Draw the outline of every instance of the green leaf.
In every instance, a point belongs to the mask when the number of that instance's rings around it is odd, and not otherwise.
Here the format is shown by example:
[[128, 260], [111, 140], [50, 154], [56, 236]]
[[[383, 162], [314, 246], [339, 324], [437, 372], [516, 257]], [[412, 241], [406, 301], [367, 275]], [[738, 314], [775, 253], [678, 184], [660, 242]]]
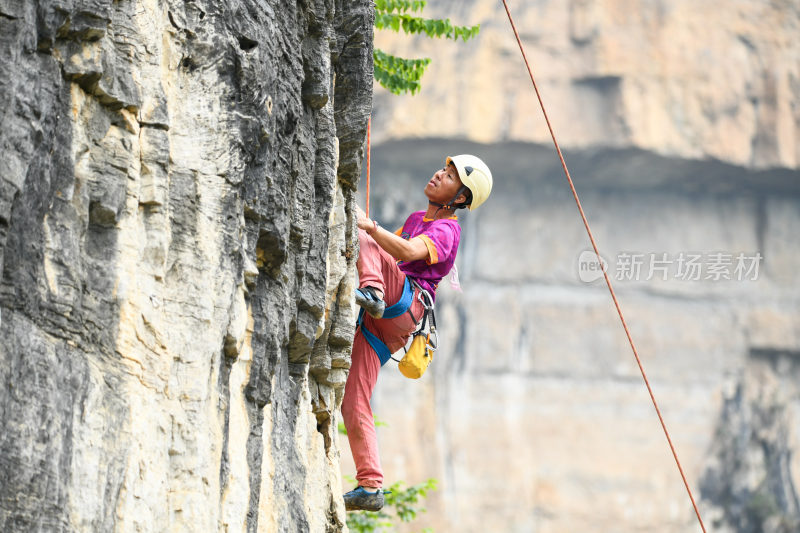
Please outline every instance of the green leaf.
[[[466, 41], [478, 35], [480, 26], [453, 26], [449, 19], [437, 19], [414, 16], [409, 13], [420, 13], [426, 6], [425, 0], [375, 0], [375, 29], [387, 29], [396, 32], [402, 31], [409, 35], [423, 34], [431, 38], [442, 38]], [[395, 94], [416, 93], [421, 89], [420, 80], [430, 61], [429, 59], [415, 60], [408, 60], [387, 54], [375, 48], [374, 53], [374, 76], [380, 85]]]
[[430, 19], [399, 13], [376, 13], [374, 26], [378, 29], [390, 29], [398, 33], [401, 28], [406, 34], [425, 34], [429, 37], [455, 39], [460, 36], [465, 40], [476, 36], [479, 30], [479, 25], [473, 26], [453, 26], [449, 19]]
[[430, 62], [430, 58], [414, 59], [406, 59], [388, 54], [377, 48], [373, 50], [374, 70], [374, 75], [379, 84], [395, 94], [416, 93], [420, 87], [419, 81]]
[[375, 8], [376, 14], [383, 13], [394, 13], [417, 12], [421, 11], [426, 6], [426, 2], [421, 0], [375, 0]]

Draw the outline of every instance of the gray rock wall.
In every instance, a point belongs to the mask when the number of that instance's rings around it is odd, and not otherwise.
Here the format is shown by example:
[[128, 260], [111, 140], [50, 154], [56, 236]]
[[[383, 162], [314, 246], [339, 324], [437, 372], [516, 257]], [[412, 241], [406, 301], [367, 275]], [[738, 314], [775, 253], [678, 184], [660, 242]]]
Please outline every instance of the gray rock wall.
[[372, 8], [368, 2], [335, 0], [306, 2], [134, 0], [0, 1], [0, 268], [0, 531], [340, 531], [344, 520], [333, 414], [341, 399], [352, 337], [353, 225], [351, 217], [372, 93]]

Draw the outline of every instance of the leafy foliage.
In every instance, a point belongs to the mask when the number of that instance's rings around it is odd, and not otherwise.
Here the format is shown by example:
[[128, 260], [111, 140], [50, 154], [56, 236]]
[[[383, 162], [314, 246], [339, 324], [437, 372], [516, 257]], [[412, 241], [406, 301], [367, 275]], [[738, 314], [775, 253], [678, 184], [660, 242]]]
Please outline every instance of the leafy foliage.
[[[479, 25], [471, 26], [454, 26], [449, 19], [431, 19], [412, 15], [422, 11], [426, 5], [425, 0], [375, 0], [375, 28], [386, 29], [396, 32], [402, 31], [407, 34], [424, 34], [431, 38], [446, 38], [456, 40], [460, 38], [465, 41], [476, 36], [479, 31]], [[376, 48], [373, 51], [375, 79], [385, 88], [395, 94], [416, 93], [420, 88], [420, 80], [431, 60], [427, 58], [417, 59], [407, 59], [394, 56]]]
[[405, 59], [385, 53], [379, 49], [373, 49], [375, 79], [385, 88], [396, 94], [402, 94], [408, 92], [415, 94], [421, 86], [419, 81], [430, 62], [430, 58], [416, 59]]
[[409, 522], [413, 520], [417, 517], [418, 513], [425, 512], [425, 508], [417, 507], [420, 499], [427, 497], [427, 492], [436, 490], [437, 486], [437, 479], [430, 478], [426, 482], [403, 489], [404, 482], [400, 481], [394, 484], [390, 487], [391, 493], [386, 494], [386, 503], [389, 507], [393, 507], [395, 512], [402, 522]]
[[376, 0], [375, 4], [376, 12], [387, 13], [395, 13], [418, 12], [424, 8], [426, 4], [426, 0]]

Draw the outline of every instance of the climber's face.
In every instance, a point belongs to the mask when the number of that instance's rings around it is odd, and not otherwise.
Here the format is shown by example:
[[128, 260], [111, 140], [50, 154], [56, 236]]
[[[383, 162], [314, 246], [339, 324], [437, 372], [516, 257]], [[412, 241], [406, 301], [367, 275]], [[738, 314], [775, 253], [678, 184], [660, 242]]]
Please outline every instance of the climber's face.
[[[461, 188], [462, 184], [454, 165], [450, 164], [437, 171], [426, 185], [424, 190], [425, 194], [429, 200], [436, 203], [445, 204], [451, 201]], [[459, 198], [456, 203], [464, 200]]]

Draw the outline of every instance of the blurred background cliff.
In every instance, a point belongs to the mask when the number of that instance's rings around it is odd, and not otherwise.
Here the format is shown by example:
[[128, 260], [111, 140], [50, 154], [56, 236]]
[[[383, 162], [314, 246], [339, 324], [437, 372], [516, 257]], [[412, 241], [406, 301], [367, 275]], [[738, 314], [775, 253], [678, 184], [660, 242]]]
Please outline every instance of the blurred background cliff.
[[[512, 2], [511, 7], [558, 137], [672, 437], [708, 528], [717, 532], [800, 531], [800, 458], [800, 287], [796, 280], [800, 259], [800, 9], [797, 1], [726, 2], [585, 0], [560, 1]], [[604, 282], [594, 274], [590, 245], [557, 158], [502, 6], [497, 2], [433, 1], [424, 13], [462, 24], [482, 24], [478, 38], [457, 44], [376, 31], [376, 46], [401, 56], [433, 58], [418, 95], [397, 97], [376, 86], [372, 119], [372, 215], [387, 227], [398, 227], [408, 213], [425, 207], [422, 187], [448, 154], [475, 153], [488, 163], [496, 179], [492, 197], [479, 211], [460, 215], [463, 231], [458, 264], [463, 293], [443, 281], [437, 306], [442, 345], [427, 375], [418, 382], [407, 381], [391, 363], [383, 371], [372, 402], [377, 416], [388, 424], [378, 430], [387, 481], [438, 479], [440, 488], [428, 500], [428, 513], [406, 532], [429, 526], [440, 532], [700, 531]], [[343, 472], [352, 473], [346, 439], [342, 439]]]

